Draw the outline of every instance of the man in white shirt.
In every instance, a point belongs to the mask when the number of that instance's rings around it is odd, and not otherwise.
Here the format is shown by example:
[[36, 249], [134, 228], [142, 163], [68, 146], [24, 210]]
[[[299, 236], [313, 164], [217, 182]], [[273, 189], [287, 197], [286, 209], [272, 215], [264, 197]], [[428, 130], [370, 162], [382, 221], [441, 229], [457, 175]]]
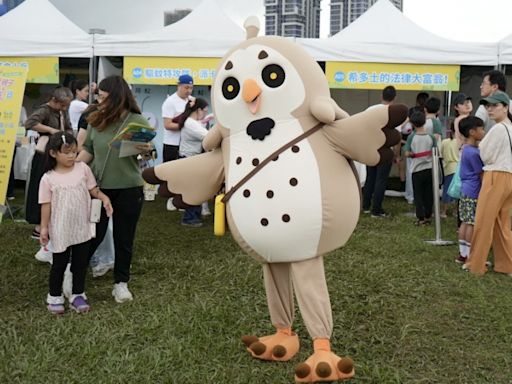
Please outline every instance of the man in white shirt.
[[[493, 95], [498, 91], [506, 92], [506, 79], [504, 75], [501, 71], [497, 70], [491, 70], [484, 73], [482, 82], [480, 86], [481, 96], [482, 98], [486, 98]], [[476, 111], [475, 116], [483, 120], [485, 132], [488, 132], [489, 130], [496, 123], [490, 119], [486, 109], [484, 105], [480, 105]]]
[[[162, 106], [162, 115], [164, 124], [163, 147], [163, 161], [165, 162], [175, 160], [179, 158], [180, 133], [179, 124], [173, 121], [173, 119], [183, 113], [191, 95], [193, 90], [193, 78], [189, 75], [185, 74], [180, 76], [178, 80], [177, 91], [166, 99]], [[176, 209], [172, 203], [172, 199], [169, 199], [167, 203], [167, 209], [172, 211]]]

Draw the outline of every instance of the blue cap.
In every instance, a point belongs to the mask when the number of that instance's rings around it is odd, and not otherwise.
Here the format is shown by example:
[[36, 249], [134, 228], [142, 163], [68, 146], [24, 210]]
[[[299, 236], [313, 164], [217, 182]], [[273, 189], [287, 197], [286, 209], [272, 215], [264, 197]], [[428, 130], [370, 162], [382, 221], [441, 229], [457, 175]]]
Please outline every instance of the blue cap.
[[178, 84], [186, 84], [193, 85], [193, 79], [190, 75], [186, 74], [182, 75], [181, 75], [178, 80]]

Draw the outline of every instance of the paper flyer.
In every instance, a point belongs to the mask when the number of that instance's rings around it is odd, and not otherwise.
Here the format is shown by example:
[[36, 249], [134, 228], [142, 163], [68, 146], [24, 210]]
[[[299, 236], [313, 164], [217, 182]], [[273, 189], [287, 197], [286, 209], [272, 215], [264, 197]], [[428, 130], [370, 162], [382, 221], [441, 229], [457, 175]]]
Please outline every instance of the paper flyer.
[[130, 123], [111, 140], [110, 145], [120, 151], [119, 157], [124, 157], [136, 155], [141, 152], [135, 148], [137, 145], [150, 142], [156, 135], [156, 130], [152, 127], [135, 123]]

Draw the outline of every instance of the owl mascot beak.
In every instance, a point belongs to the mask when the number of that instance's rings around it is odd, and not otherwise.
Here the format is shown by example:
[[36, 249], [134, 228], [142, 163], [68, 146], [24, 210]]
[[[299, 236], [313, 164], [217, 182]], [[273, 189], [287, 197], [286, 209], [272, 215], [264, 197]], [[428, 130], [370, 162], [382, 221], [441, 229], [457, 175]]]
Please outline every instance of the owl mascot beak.
[[254, 79], [246, 79], [243, 84], [243, 90], [242, 92], [244, 101], [248, 104], [248, 108], [252, 114], [256, 114], [260, 108], [261, 102], [261, 95], [262, 91]]

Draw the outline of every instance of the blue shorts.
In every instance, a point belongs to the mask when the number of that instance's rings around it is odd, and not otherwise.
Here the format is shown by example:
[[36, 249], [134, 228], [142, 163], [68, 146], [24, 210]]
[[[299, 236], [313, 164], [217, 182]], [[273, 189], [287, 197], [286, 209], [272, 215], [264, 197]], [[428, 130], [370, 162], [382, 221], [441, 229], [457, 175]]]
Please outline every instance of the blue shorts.
[[453, 202], [455, 199], [448, 195], [448, 189], [453, 178], [454, 174], [452, 174], [444, 177], [443, 185], [442, 202], [446, 204]]

